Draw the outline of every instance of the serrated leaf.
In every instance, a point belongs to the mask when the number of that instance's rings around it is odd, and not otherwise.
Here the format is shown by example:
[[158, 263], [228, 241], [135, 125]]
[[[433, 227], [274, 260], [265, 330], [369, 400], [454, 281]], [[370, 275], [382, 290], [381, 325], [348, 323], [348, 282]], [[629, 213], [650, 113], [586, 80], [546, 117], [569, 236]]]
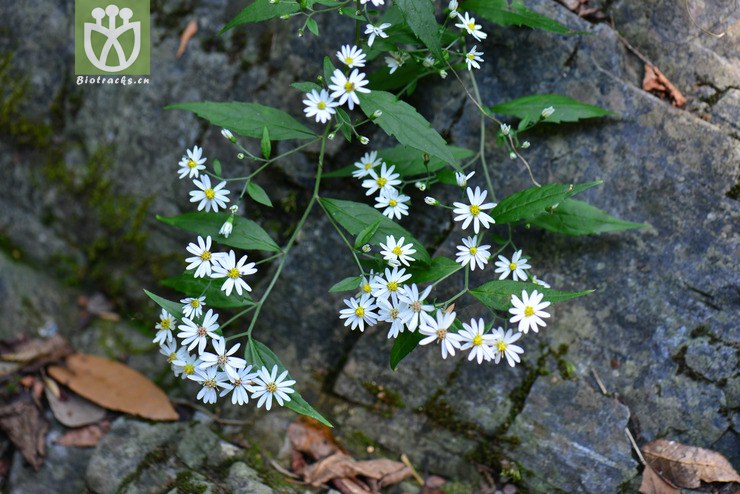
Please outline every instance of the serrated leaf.
[[365, 204], [336, 199], [320, 198], [319, 201], [330, 216], [353, 236], [357, 235], [368, 226], [379, 220], [379, 227], [371, 239], [370, 243], [386, 242], [386, 235], [393, 235], [397, 239], [404, 236], [406, 242], [412, 242], [417, 252], [413, 256], [417, 263], [428, 264], [430, 260], [429, 254], [421, 243], [417, 240], [405, 229], [383, 215], [375, 209]]
[[147, 296], [150, 298], [162, 308], [166, 310], [172, 316], [177, 319], [182, 319], [183, 315], [182, 304], [178, 302], [174, 302], [166, 299], [146, 290], [144, 290]]
[[[278, 366], [279, 370], [278, 374], [287, 369], [273, 352], [265, 345], [250, 337], [245, 353], [245, 359], [251, 364], [259, 368], [263, 366], [271, 371], [274, 365]], [[329, 427], [333, 427], [331, 423], [315, 410], [311, 405], [306, 402], [297, 391], [289, 395], [292, 400], [285, 402], [285, 407], [290, 409], [297, 413], [311, 417]], [[292, 379], [289, 372], [288, 379]]]
[[471, 294], [487, 307], [494, 310], [507, 311], [511, 306], [511, 296], [515, 295], [520, 298], [523, 289], [529, 293], [536, 290], [544, 295], [543, 300], [553, 303], [564, 301], [579, 297], [593, 292], [593, 290], [589, 290], [578, 292], [566, 292], [549, 289], [537, 284], [526, 282], [507, 280], [493, 280], [469, 291]]
[[319, 35], [319, 30], [318, 26], [316, 22], [313, 18], [308, 18], [306, 22], [307, 27], [311, 33], [318, 37]]
[[443, 162], [457, 167], [455, 158], [449, 150], [446, 142], [424, 117], [423, 117], [410, 105], [397, 99], [393, 94], [382, 91], [372, 91], [368, 93], [359, 93], [361, 110], [370, 118], [378, 109], [383, 114], [374, 120], [386, 133], [395, 137], [400, 144], [414, 148], [438, 158]]
[[351, 291], [357, 291], [359, 288], [362, 280], [362, 276], [356, 276], [350, 277], [344, 279], [332, 286], [329, 290], [330, 293], [344, 292]]
[[219, 35], [236, 26], [251, 23], [256, 23], [286, 15], [294, 14], [300, 11], [300, 5], [294, 0], [280, 0], [272, 4], [270, 0], [256, 0], [242, 10], [238, 15], [229, 22], [221, 30]]
[[587, 34], [587, 33], [576, 31], [546, 16], [537, 13], [527, 8], [524, 4], [522, 0], [467, 0], [460, 5], [459, 11], [468, 10], [472, 11], [489, 21], [502, 26], [524, 26], [556, 33], [569, 35], [574, 34]]
[[196, 297], [205, 296], [205, 303], [207, 307], [222, 309], [242, 307], [253, 304], [252, 297], [245, 291], [241, 296], [234, 293], [230, 296], [226, 296], [222, 290], [223, 280], [218, 279], [200, 278], [195, 278], [192, 272], [186, 272], [177, 276], [165, 279], [159, 282], [164, 286], [174, 289], [184, 294], [188, 297]]
[[269, 159], [271, 154], [271, 144], [269, 131], [267, 127], [264, 127], [263, 130], [260, 145], [262, 155], [264, 159]]
[[408, 25], [414, 33], [427, 47], [438, 60], [442, 58], [442, 54], [440, 45], [439, 26], [435, 18], [434, 5], [430, 0], [395, 0], [394, 4], [400, 9]]
[[171, 217], [156, 216], [158, 220], [176, 227], [204, 236], [211, 236], [217, 243], [246, 250], [257, 250], [273, 252], [280, 252], [281, 250], [264, 229], [254, 222], [239, 216], [233, 217], [233, 229], [231, 235], [227, 238], [219, 234], [219, 230], [230, 215], [226, 213], [202, 212], [191, 212], [179, 216]]
[[424, 336], [417, 331], [413, 332], [404, 331], [398, 335], [394, 342], [393, 346], [390, 353], [390, 366], [392, 370], [395, 370], [399, 363], [415, 349]]
[[[529, 95], [492, 106], [491, 110], [496, 113], [514, 116], [524, 120], [539, 121], [550, 123], [575, 122], [582, 119], [593, 118], [616, 115], [612, 112], [594, 105], [586, 104], [565, 96], [553, 94], [544, 94], [540, 95]], [[540, 120], [542, 110], [550, 106], [554, 108], [555, 112], [547, 118]]]
[[380, 220], [378, 220], [364, 228], [357, 236], [355, 241], [354, 248], [359, 249], [370, 241], [377, 231], [380, 225]]
[[562, 202], [567, 198], [594, 186], [601, 185], [602, 180], [588, 183], [571, 185], [565, 184], [547, 184], [541, 187], [535, 186], [513, 194], [502, 200], [496, 207], [491, 210], [490, 214], [498, 224], [511, 223], [522, 220], [527, 221], [531, 220], [546, 212], [546, 210]]
[[321, 86], [313, 82], [295, 82], [290, 85], [294, 88], [305, 93], [308, 93], [314, 90], [320, 91], [322, 88]]
[[217, 177], [222, 178], [222, 168], [221, 163], [217, 158], [213, 163], [214, 172]]
[[566, 199], [552, 211], [541, 215], [528, 222], [533, 225], [551, 231], [573, 236], [586, 235], [648, 227], [649, 225], [641, 223], [635, 223], [621, 220], [587, 203], [572, 199]]
[[464, 268], [463, 267], [451, 259], [446, 257], [434, 257], [428, 267], [420, 267], [412, 266], [410, 270], [412, 275], [411, 282], [416, 283], [425, 283], [434, 282], [450, 275]]
[[227, 128], [240, 135], [257, 138], [261, 138], [263, 134], [263, 128], [268, 127], [272, 140], [311, 139], [317, 137], [312, 131], [284, 111], [255, 103], [241, 102], [191, 102], [171, 105], [165, 109], [178, 109], [190, 111], [217, 126]]

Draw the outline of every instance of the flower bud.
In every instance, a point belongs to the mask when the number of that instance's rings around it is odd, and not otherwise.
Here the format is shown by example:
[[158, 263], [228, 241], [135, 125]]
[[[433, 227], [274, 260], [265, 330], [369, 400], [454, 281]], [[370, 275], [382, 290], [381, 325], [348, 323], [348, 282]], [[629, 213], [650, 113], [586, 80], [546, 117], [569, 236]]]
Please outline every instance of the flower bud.
[[327, 139], [330, 140], [334, 140], [336, 136], [337, 135], [333, 132], [327, 135]]
[[368, 138], [364, 136], [359, 136], [359, 140], [361, 144], [366, 145], [370, 142], [369, 138]]
[[374, 111], [371, 117], [372, 119], [376, 119], [382, 116], [383, 112], [379, 109]]
[[415, 183], [415, 187], [419, 190], [421, 191], [425, 191], [427, 188], [427, 186], [425, 182], [424, 182], [419, 181]]
[[223, 237], [228, 238], [231, 233], [233, 229], [233, 218], [234, 220], [233, 214], [229, 216], [229, 217], [224, 223], [219, 231], [219, 234], [225, 236]]
[[361, 250], [365, 253], [369, 253], [372, 249], [370, 245], [368, 244], [364, 244], [366, 245], [363, 245]]
[[541, 114], [543, 118], [547, 118], [551, 116], [555, 111], [554, 107], [550, 106], [542, 110]]
[[439, 71], [439, 75], [442, 79], [446, 79], [447, 75], [447, 71], [443, 69]]
[[510, 125], [503, 123], [505, 124], [501, 124], [500, 128], [501, 132], [504, 136], [508, 136], [510, 133], [511, 128]]
[[524, 141], [521, 145], [522, 148], [525, 149], [529, 148], [530, 146], [530, 142], [528, 141]]
[[509, 155], [510, 159], [515, 160], [517, 159], [517, 155], [516, 153], [512, 151]]
[[235, 204], [231, 206], [229, 208], [232, 214], [236, 214], [238, 212], [239, 206]]
[[245, 159], [246, 155], [245, 154], [240, 152], [240, 153], [237, 154], [237, 158], [241, 160]]
[[430, 196], [426, 196], [424, 200], [426, 204], [430, 205], [431, 206], [436, 206], [440, 203], [436, 199]]
[[221, 131], [222, 136], [233, 143], [235, 143], [236, 139], [231, 131], [227, 129], [223, 128]]

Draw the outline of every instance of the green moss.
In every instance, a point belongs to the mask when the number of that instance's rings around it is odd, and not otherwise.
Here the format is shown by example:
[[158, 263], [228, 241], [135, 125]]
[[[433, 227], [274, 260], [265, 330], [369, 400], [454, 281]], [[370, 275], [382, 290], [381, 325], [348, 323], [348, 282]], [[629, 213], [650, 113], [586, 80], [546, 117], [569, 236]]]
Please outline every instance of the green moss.
[[282, 475], [269, 465], [269, 461], [266, 456], [257, 446], [251, 444], [246, 449], [244, 455], [239, 459], [256, 471], [265, 484], [269, 486], [278, 494], [296, 494], [302, 491], [296, 486], [287, 482]]
[[479, 490], [479, 486], [469, 482], [454, 481], [446, 484], [440, 489], [446, 494], [468, 494]]
[[167, 444], [164, 444], [148, 452], [142, 460], [137, 466], [135, 471], [125, 477], [121, 482], [115, 494], [123, 494], [131, 483], [135, 481], [141, 476], [142, 472], [148, 468], [161, 464], [165, 462], [174, 455], [174, 451], [173, 447]]
[[193, 479], [194, 475], [192, 471], [184, 471], [178, 473], [174, 481], [168, 486], [167, 491], [168, 492], [173, 489], [177, 489], [178, 494], [204, 494], [208, 488], [207, 485]]
[[47, 124], [30, 120], [21, 111], [22, 104], [27, 97], [28, 87], [28, 77], [18, 77], [12, 64], [13, 53], [0, 54], [0, 135], [9, 136], [16, 145], [38, 148], [48, 148], [52, 132], [51, 126]]

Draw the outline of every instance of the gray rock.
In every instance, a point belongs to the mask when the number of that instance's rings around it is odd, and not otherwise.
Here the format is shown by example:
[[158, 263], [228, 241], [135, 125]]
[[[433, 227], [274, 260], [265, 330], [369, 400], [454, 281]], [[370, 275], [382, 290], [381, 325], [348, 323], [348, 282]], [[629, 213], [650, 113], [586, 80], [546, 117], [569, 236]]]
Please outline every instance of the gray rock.
[[232, 490], [233, 494], [270, 494], [274, 492], [272, 489], [262, 484], [256, 471], [243, 462], [236, 462], [229, 467], [228, 474], [225, 480], [226, 485]]
[[528, 470], [523, 480], [534, 492], [551, 492], [555, 490], [573, 493], [616, 492], [621, 484], [636, 474], [637, 462], [631, 457], [631, 448], [624, 431], [629, 417], [629, 410], [622, 404], [595, 391], [583, 382], [563, 381], [555, 377], [541, 377], [534, 384], [523, 409], [508, 432], [521, 442], [510, 451], [510, 456]]
[[705, 338], [690, 340], [684, 356], [686, 365], [706, 379], [716, 382], [729, 379], [737, 374], [738, 361], [737, 350], [731, 346], [720, 342], [712, 343]]

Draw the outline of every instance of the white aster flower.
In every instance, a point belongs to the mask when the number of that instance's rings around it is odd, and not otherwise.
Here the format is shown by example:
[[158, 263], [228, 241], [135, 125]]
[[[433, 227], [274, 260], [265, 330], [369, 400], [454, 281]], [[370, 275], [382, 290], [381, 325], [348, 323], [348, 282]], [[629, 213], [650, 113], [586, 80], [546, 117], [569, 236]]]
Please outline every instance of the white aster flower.
[[542, 110], [541, 114], [543, 118], [547, 118], [551, 116], [555, 111], [554, 107], [550, 106]]
[[177, 335], [179, 338], [183, 338], [182, 345], [187, 347], [188, 352], [198, 345], [198, 355], [202, 354], [206, 347], [208, 338], [217, 338], [221, 337], [216, 332], [220, 326], [217, 322], [218, 314], [213, 313], [213, 309], [209, 309], [205, 315], [202, 322], [198, 324], [192, 320], [186, 317], [182, 320], [184, 324], [177, 326], [180, 331]]
[[200, 236], [197, 237], [197, 245], [191, 242], [186, 250], [194, 256], [186, 259], [186, 262], [189, 263], [185, 270], [197, 269], [193, 276], [196, 278], [210, 276], [213, 266], [217, 265], [218, 261], [222, 256], [222, 253], [212, 253], [210, 249], [212, 241], [210, 236], [207, 236], [205, 240]]
[[201, 180], [194, 180], [193, 183], [199, 190], [189, 192], [191, 197], [190, 202], [199, 202], [198, 207], [198, 211], [205, 209], [206, 212], [211, 211], [217, 212], [219, 208], [226, 209], [226, 203], [231, 200], [227, 197], [230, 192], [229, 190], [224, 190], [227, 181], [223, 181], [214, 187], [211, 186], [210, 176], [204, 175]]
[[527, 263], [528, 259], [522, 257], [522, 250], [518, 250], [514, 254], [511, 260], [501, 255], [498, 256], [499, 261], [496, 261], [495, 265], [497, 266], [496, 273], [501, 273], [499, 279], [502, 280], [506, 278], [511, 274], [514, 281], [523, 280], [521, 281], [527, 280], [527, 275], [525, 271], [532, 267]]
[[480, 365], [484, 360], [490, 360], [494, 358], [494, 353], [491, 347], [494, 343], [495, 337], [490, 334], [486, 334], [484, 320], [480, 317], [477, 321], [474, 319], [470, 321], [470, 324], [463, 323], [463, 329], [458, 333], [461, 343], [460, 349], [463, 350], [471, 349], [468, 359], [470, 362], [475, 358]]
[[374, 277], [374, 272], [372, 269], [368, 275], [369, 276], [362, 276], [362, 278], [359, 287], [360, 291], [360, 295], [365, 294], [371, 294], [372, 290], [371, 283]]
[[380, 174], [379, 174], [373, 169], [369, 170], [370, 179], [363, 180], [362, 187], [368, 189], [366, 195], [371, 195], [377, 191], [389, 191], [396, 188], [394, 187], [403, 183], [399, 180], [400, 174], [394, 172], [395, 168], [394, 164], [389, 167], [384, 163], [382, 163]]
[[315, 121], [318, 122], [325, 123], [331, 119], [333, 114], [336, 112], [335, 107], [339, 105], [329, 94], [324, 88], [320, 92], [314, 89], [312, 91], [306, 94], [306, 99], [302, 101], [306, 107], [304, 110], [307, 118], [315, 117]]
[[352, 175], [356, 178], [362, 178], [370, 174], [370, 171], [382, 163], [382, 159], [378, 158], [377, 151], [371, 151], [364, 154], [362, 158], [358, 161], [353, 164], [358, 169], [354, 171], [353, 170]]
[[189, 297], [180, 300], [180, 302], [184, 304], [183, 307], [183, 314], [190, 319], [194, 319], [201, 316], [203, 312], [203, 307], [207, 305], [204, 301], [206, 296], [200, 296], [202, 297], [194, 298]]
[[487, 263], [490, 256], [490, 245], [478, 245], [478, 240], [477, 235], [472, 237], [468, 237], [462, 240], [463, 244], [462, 246], [457, 246], [458, 251], [456, 261], [463, 266], [470, 265], [471, 271], [476, 269], [476, 265], [482, 270]]
[[217, 365], [228, 374], [230, 378], [236, 378], [238, 369], [243, 369], [246, 365], [246, 361], [242, 358], [231, 356], [239, 349], [240, 345], [238, 342], [227, 351], [225, 345], [225, 339], [221, 337], [212, 340], [212, 345], [216, 353], [205, 352], [201, 353], [200, 357], [202, 361], [199, 368], [204, 369], [212, 366]]
[[175, 318], [164, 309], [161, 309], [160, 320], [154, 327], [158, 330], [153, 341], [153, 342], [161, 345], [165, 343], [173, 340], [172, 330], [175, 328]]
[[364, 34], [369, 35], [368, 40], [368, 46], [372, 46], [375, 40], [376, 36], [383, 38], [387, 38], [389, 36], [385, 33], [385, 29], [391, 27], [391, 23], [384, 23], [378, 26], [375, 26], [371, 24], [367, 24]]
[[343, 45], [336, 55], [339, 60], [350, 68], [360, 67], [364, 67], [366, 56], [360, 48], [356, 46]]
[[357, 92], [366, 93], [370, 93], [370, 90], [364, 87], [370, 82], [365, 79], [365, 74], [356, 69], [352, 71], [349, 77], [346, 77], [340, 69], [336, 69], [331, 79], [332, 84], [329, 85], [329, 89], [333, 91], [331, 95], [334, 98], [339, 97], [338, 105], [346, 103], [351, 111], [355, 105], [360, 103]]
[[420, 334], [427, 336], [418, 343], [421, 345], [426, 345], [436, 341], [440, 345], [442, 358], [446, 359], [448, 354], [454, 356], [456, 348], [460, 349], [460, 336], [449, 331], [455, 319], [456, 314], [454, 311], [448, 313], [438, 309], [436, 315], [436, 319], [430, 316], [423, 318], [419, 330]]
[[466, 229], [472, 221], [475, 234], [479, 232], [481, 223], [484, 228], [489, 228], [489, 224], [495, 223], [494, 219], [483, 211], [495, 207], [497, 203], [484, 203], [487, 195], [487, 190], [480, 191], [480, 187], [476, 186], [475, 192], [471, 187], [467, 187], [467, 194], [470, 204], [455, 202], [453, 213], [457, 215], [454, 219], [456, 221], [463, 221], [462, 228]]
[[431, 68], [436, 62], [435, 58], [433, 56], [429, 55], [423, 59], [422, 64], [425, 68]]
[[247, 387], [252, 393], [251, 399], [259, 398], [257, 405], [259, 409], [264, 403], [266, 410], [270, 410], [272, 405], [273, 396], [282, 407], [285, 402], [291, 401], [289, 394], [295, 393], [292, 387], [296, 382], [295, 380], [285, 380], [288, 375], [288, 370], [283, 371], [277, 378], [278, 366], [274, 364], [271, 374], [265, 366], [261, 368], [254, 379], [254, 384]]
[[407, 53], [403, 52], [390, 52], [390, 56], [384, 58], [386, 64], [389, 69], [389, 73], [392, 74], [407, 61], [410, 57]]
[[173, 341], [168, 342], [160, 344], [160, 353], [167, 358], [167, 363], [171, 364], [177, 359], [178, 353], [178, 347], [177, 342]]
[[197, 399], [202, 399], [204, 403], [216, 403], [218, 396], [218, 388], [224, 388], [228, 383], [228, 377], [226, 373], [218, 371], [216, 367], [211, 367], [207, 369], [198, 368], [194, 374], [188, 376], [188, 378], [201, 384], [202, 388], [197, 395]]
[[411, 278], [411, 274], [406, 274], [404, 268], [393, 267], [392, 272], [390, 268], [385, 268], [385, 277], [381, 276], [377, 276], [371, 281], [372, 295], [378, 299], [386, 299], [391, 296], [394, 300], [400, 295], [404, 293], [404, 282]]
[[458, 7], [458, 0], [450, 0], [448, 7], [450, 11], [450, 12], [449, 16], [454, 18], [455, 16], [459, 15], [457, 11]]
[[363, 5], [371, 1], [373, 5], [377, 7], [377, 6], [384, 5], [384, 0], [361, 0], [361, 4]]
[[463, 16], [458, 15], [458, 20], [459, 18], [460, 22], [454, 26], [466, 30], [468, 34], [472, 35], [476, 40], [481, 41], [487, 38], [487, 34], [481, 30], [481, 25], [475, 24], [475, 18], [469, 16], [469, 12], [465, 12]]
[[386, 299], [382, 299], [378, 301], [379, 313], [377, 320], [391, 323], [387, 338], [396, 338], [400, 332], [403, 332], [404, 328], [408, 323], [414, 314], [409, 305], [399, 300], [393, 301]]
[[380, 252], [386, 261], [396, 261], [408, 267], [409, 263], [415, 260], [411, 255], [417, 252], [413, 247], [413, 243], [404, 244], [405, 237], [400, 237], [397, 242], [393, 235], [386, 236], [386, 243], [380, 243], [381, 250]]
[[420, 295], [417, 285], [414, 283], [405, 288], [404, 292], [398, 295], [399, 301], [400, 301], [408, 305], [412, 313], [412, 316], [407, 323], [408, 328], [410, 332], [414, 332], [423, 319], [423, 315], [426, 315], [434, 310], [434, 306], [430, 304], [424, 304], [424, 302], [433, 287], [429, 285]]
[[459, 187], [463, 188], [467, 187], [468, 180], [474, 176], [475, 172], [476, 171], [473, 171], [468, 174], [466, 176], [464, 172], [455, 172], [456, 182]]
[[540, 279], [535, 276], [533, 276], [532, 281], [534, 284], [542, 286], [545, 288], [551, 288], [551, 285], [544, 281], [545, 280]]
[[521, 338], [522, 334], [519, 332], [515, 333], [510, 329], [506, 331], [500, 327], [493, 331], [493, 334], [495, 341], [493, 345], [494, 359], [495, 363], [498, 364], [503, 356], [505, 356], [508, 363], [512, 368], [521, 361], [519, 354], [524, 353], [524, 349], [517, 345], [512, 344]]
[[220, 257], [218, 265], [214, 265], [211, 278], [226, 278], [221, 288], [227, 296], [231, 295], [232, 290], [236, 290], [237, 294], [241, 296], [244, 289], [249, 292], [253, 289], [242, 277], [253, 274], [257, 272], [254, 262], [246, 263], [248, 256], [244, 255], [237, 263], [234, 251], [232, 250], [228, 253]]
[[349, 307], [340, 310], [340, 319], [346, 319], [344, 326], [351, 326], [352, 331], [359, 326], [359, 330], [364, 333], [365, 323], [371, 326], [377, 323], [377, 314], [373, 311], [377, 308], [371, 295], [367, 293], [363, 293], [359, 300], [355, 298], [344, 299], [344, 303]]
[[219, 231], [219, 234], [225, 237], [226, 238], [228, 238], [231, 233], [233, 229], [233, 215], [226, 220]]
[[513, 307], [508, 310], [514, 316], [509, 320], [512, 324], [518, 322], [518, 332], [528, 333], [529, 329], [536, 333], [538, 332], [538, 325], [545, 327], [546, 325], [542, 318], [547, 318], [551, 315], [543, 310], [550, 305], [550, 302], [542, 302], [543, 295], [536, 290], [529, 294], [524, 289], [520, 300], [516, 295], [512, 295], [511, 302]]
[[202, 157], [202, 149], [196, 145], [192, 150], [187, 150], [187, 156], [183, 156], [179, 164], [180, 168], [178, 172], [180, 180], [188, 176], [191, 178], [197, 178], [200, 171], [205, 170], [206, 166], [202, 164], [207, 161], [207, 158]]
[[200, 366], [201, 362], [197, 355], [191, 355], [184, 346], [178, 350], [177, 358], [172, 363], [172, 369], [176, 376], [180, 376], [182, 379], [186, 379], [189, 375], [194, 375], [196, 371]]
[[219, 396], [222, 397], [231, 392], [232, 394], [232, 403], [234, 404], [243, 405], [249, 402], [249, 397], [248, 392], [250, 386], [254, 385], [254, 381], [258, 374], [255, 372], [251, 372], [253, 366], [249, 365], [246, 368], [238, 370], [234, 376], [229, 375], [229, 383], [223, 386], [224, 387]]
[[484, 54], [482, 51], [476, 51], [477, 45], [474, 45], [470, 51], [465, 55], [465, 61], [467, 65], [468, 70], [476, 69], [480, 69], [480, 64], [477, 62], [482, 62], [484, 61], [480, 56]]
[[405, 203], [411, 200], [409, 196], [402, 194], [395, 189], [387, 190], [381, 189], [379, 196], [376, 199], [376, 203], [375, 208], [381, 209], [385, 208], [381, 213], [391, 219], [395, 218], [400, 220], [403, 215], [408, 215], [409, 206]]

